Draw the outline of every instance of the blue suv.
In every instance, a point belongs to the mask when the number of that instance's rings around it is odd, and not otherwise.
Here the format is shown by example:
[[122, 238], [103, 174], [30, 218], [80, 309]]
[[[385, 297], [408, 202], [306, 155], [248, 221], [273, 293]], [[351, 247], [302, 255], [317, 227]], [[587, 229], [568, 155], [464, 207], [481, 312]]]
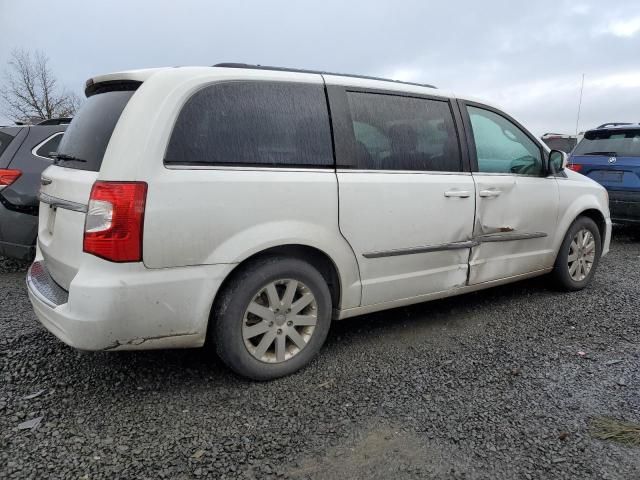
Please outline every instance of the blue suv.
[[614, 222], [640, 225], [640, 124], [628, 124], [616, 123], [602, 125], [595, 129], [586, 132], [583, 139], [572, 151], [569, 161], [569, 168], [591, 178], [604, 186], [609, 193], [611, 217]]

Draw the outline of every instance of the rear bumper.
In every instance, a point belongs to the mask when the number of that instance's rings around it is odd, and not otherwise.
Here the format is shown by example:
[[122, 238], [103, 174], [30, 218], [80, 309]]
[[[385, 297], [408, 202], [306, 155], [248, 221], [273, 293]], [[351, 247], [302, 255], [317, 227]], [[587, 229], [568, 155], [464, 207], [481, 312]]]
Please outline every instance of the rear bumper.
[[[151, 270], [140, 264], [113, 264], [91, 257], [72, 281], [68, 293], [54, 282], [48, 273], [42, 258], [37, 258], [27, 274], [27, 283], [30, 299], [37, 317], [44, 326], [64, 343], [82, 350], [132, 350], [166, 348], [183, 348], [198, 347], [204, 345], [212, 302], [216, 292], [231, 266], [219, 265]], [[100, 263], [103, 268], [95, 269]]]
[[640, 191], [609, 191], [609, 203], [612, 221], [619, 223], [640, 223]]
[[4, 256], [14, 258], [21, 260], [28, 260], [34, 257], [38, 223], [38, 217], [24, 213], [17, 212], [8, 209], [0, 202], [0, 256]]

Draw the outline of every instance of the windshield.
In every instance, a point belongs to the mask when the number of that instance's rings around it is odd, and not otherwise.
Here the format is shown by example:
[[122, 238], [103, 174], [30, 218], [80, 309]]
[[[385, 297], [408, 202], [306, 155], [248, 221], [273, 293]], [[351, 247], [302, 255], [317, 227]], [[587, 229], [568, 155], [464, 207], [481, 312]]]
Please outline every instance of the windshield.
[[588, 132], [584, 139], [578, 144], [572, 155], [596, 155], [626, 157], [627, 156], [636, 157], [640, 157], [640, 129], [631, 129], [629, 130], [609, 130]]
[[60, 143], [57, 154], [56, 164], [69, 168], [94, 171], [99, 171], [103, 157], [112, 134], [123, 110], [134, 92], [132, 89], [127, 91], [110, 91], [90, 96], [72, 121]]

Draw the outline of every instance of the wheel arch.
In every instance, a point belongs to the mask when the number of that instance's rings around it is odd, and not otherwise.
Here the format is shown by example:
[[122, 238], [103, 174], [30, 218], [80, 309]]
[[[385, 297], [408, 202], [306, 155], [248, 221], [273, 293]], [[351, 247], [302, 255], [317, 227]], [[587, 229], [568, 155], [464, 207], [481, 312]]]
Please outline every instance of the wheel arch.
[[592, 219], [597, 225], [601, 238], [602, 246], [604, 249], [606, 243], [608, 230], [607, 211], [607, 205], [604, 198], [599, 191], [591, 189], [585, 192], [573, 189], [574, 185], [570, 182], [565, 189], [560, 188], [560, 209], [557, 227], [555, 234], [554, 249], [557, 254], [567, 233], [576, 220], [582, 216]]
[[334, 260], [325, 252], [315, 247], [302, 244], [286, 244], [270, 247], [252, 254], [241, 261], [228, 273], [218, 289], [212, 303], [209, 321], [209, 328], [211, 328], [212, 318], [217, 303], [227, 286], [242, 269], [259, 259], [271, 256], [284, 256], [301, 260], [310, 264], [319, 271], [327, 283], [331, 295], [332, 305], [334, 312], [340, 308], [342, 299], [342, 284], [339, 270]]
[[584, 217], [589, 218], [595, 222], [601, 237], [601, 248], [604, 249], [606, 241], [607, 229], [607, 223], [604, 215], [600, 209], [592, 207], [586, 207], [582, 209], [578, 209], [570, 214], [569, 218], [566, 218], [558, 233], [560, 233], [557, 238], [557, 245], [555, 249], [555, 257], [557, 260], [563, 242], [567, 234], [572, 226], [579, 218]]
[[600, 210], [594, 208], [590, 208], [583, 211], [576, 216], [576, 220], [582, 216], [592, 219], [596, 224], [598, 228], [600, 234], [601, 240], [601, 247], [603, 247], [605, 242], [606, 232], [606, 221], [604, 216]]

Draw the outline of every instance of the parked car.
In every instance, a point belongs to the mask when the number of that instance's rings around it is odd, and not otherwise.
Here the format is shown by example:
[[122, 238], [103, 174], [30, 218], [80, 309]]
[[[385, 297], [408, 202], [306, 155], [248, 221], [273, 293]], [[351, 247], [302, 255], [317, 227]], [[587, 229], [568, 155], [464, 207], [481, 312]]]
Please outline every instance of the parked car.
[[580, 139], [578, 135], [570, 135], [554, 133], [546, 133], [540, 138], [549, 148], [561, 151], [566, 153], [570, 153], [577, 144]]
[[602, 125], [595, 129], [586, 132], [584, 139], [580, 142], [571, 155], [569, 168], [582, 174], [600, 183], [607, 189], [609, 196], [611, 215], [614, 222], [640, 225], [640, 124], [615, 123]]
[[72, 119], [62, 118], [47, 120], [37, 125], [27, 126], [14, 126], [0, 127], [0, 255], [25, 260], [33, 258], [37, 234], [38, 216], [38, 194], [41, 174], [52, 162], [51, 154], [55, 152], [65, 129]]
[[548, 273], [566, 290], [580, 290], [590, 283], [600, 259], [609, 249], [611, 227], [606, 191], [594, 181], [564, 169], [566, 154], [548, 149], [509, 115], [487, 104], [463, 99], [429, 86], [329, 73], [227, 64], [215, 67], [185, 67], [121, 72], [95, 77], [87, 81], [86, 102], [67, 130], [59, 148], [57, 162], [43, 173], [37, 257], [28, 274], [29, 294], [39, 320], [62, 341], [82, 350], [121, 350], [202, 346], [208, 339], [233, 371], [254, 379], [269, 379], [292, 373], [311, 361], [324, 343], [331, 321], [473, 291]]

